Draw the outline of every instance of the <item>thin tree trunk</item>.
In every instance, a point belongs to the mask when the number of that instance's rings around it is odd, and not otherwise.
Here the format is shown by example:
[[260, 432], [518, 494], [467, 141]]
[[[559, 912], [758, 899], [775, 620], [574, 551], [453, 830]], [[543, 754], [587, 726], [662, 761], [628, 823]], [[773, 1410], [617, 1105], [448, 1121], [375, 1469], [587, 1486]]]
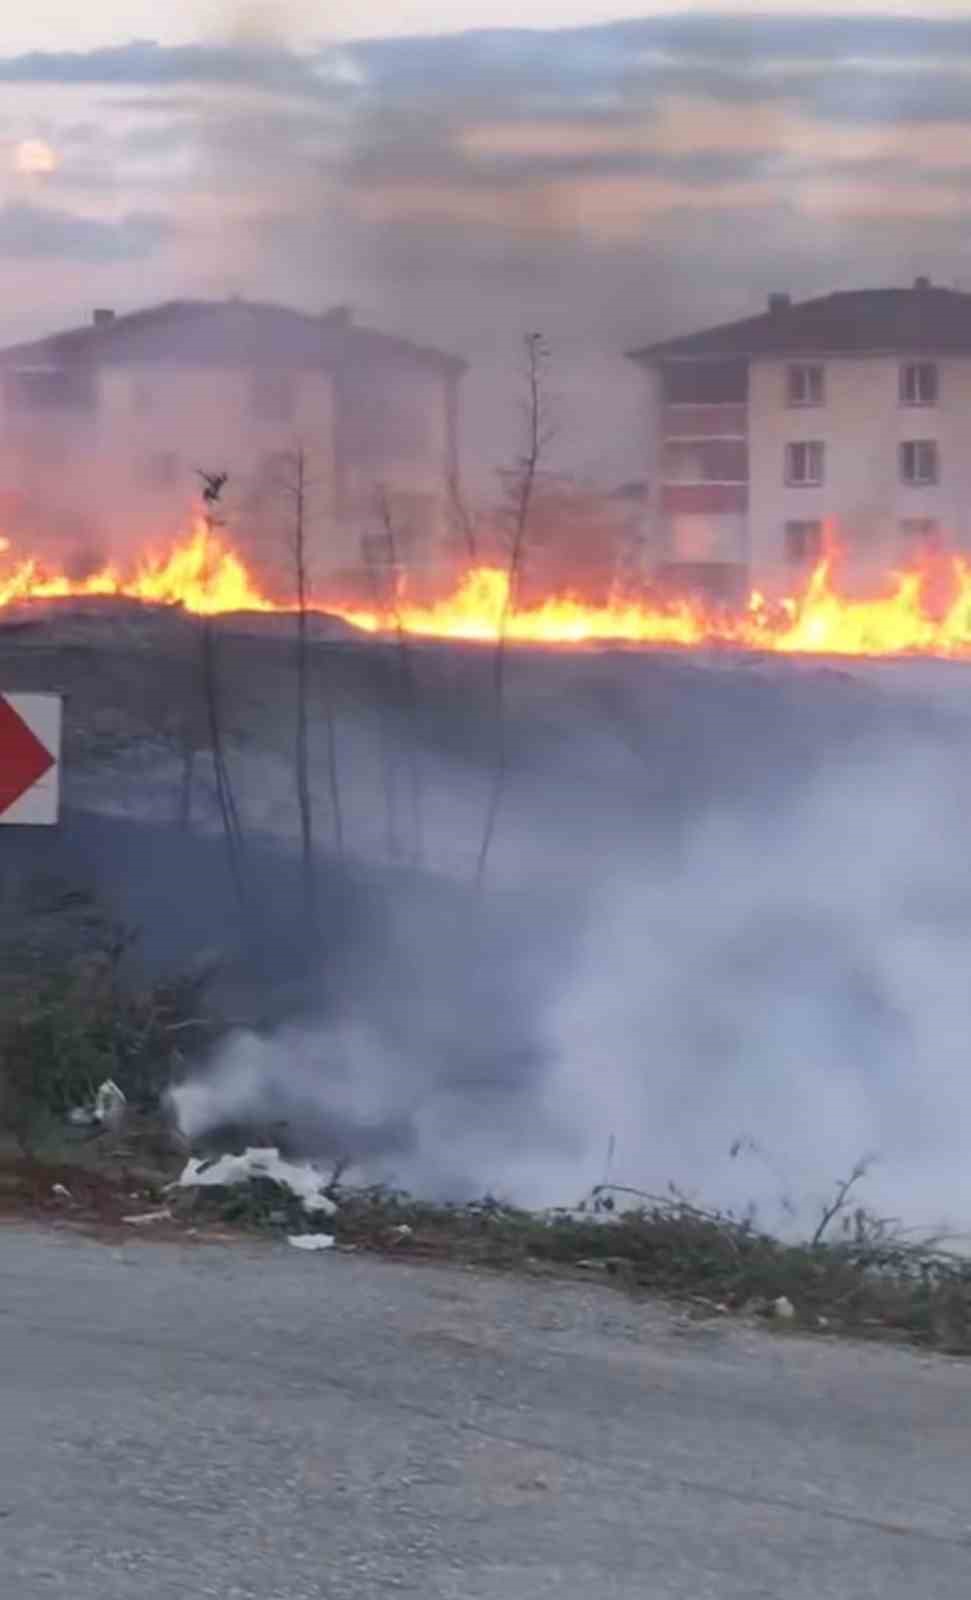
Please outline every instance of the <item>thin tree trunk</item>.
[[[201, 645], [203, 689], [213, 763], [217, 798], [227, 849], [230, 872], [238, 903], [245, 937], [249, 940], [252, 933], [248, 912], [248, 902], [243, 855], [243, 836], [225, 755], [219, 698], [214, 623], [212, 616], [207, 616], [203, 624]], [[211, 535], [220, 523], [218, 509], [228, 475], [201, 472], [207, 532]]]
[[337, 736], [337, 722], [331, 683], [324, 682], [324, 693], [328, 762], [329, 788], [334, 826], [335, 842], [338, 855], [343, 860], [345, 852], [342, 798], [341, 794]]
[[297, 694], [295, 756], [295, 775], [301, 834], [304, 910], [308, 930], [315, 926], [317, 910], [313, 844], [313, 817], [309, 777], [308, 730], [307, 584], [305, 539], [306, 531], [306, 468], [305, 453], [301, 448], [296, 456], [294, 552], [297, 598], [297, 639], [296, 662]]
[[218, 805], [226, 842], [231, 876], [244, 926], [248, 930], [248, 905], [243, 858], [243, 844], [238, 812], [225, 757], [219, 701], [213, 618], [207, 617], [203, 623], [202, 644], [203, 682]]
[[508, 752], [505, 701], [508, 626], [517, 604], [525, 541], [538, 468], [544, 441], [542, 421], [542, 367], [545, 351], [541, 335], [532, 333], [526, 340], [527, 370], [527, 450], [521, 461], [505, 593], [499, 621], [493, 663], [493, 683], [496, 744], [493, 779], [476, 869], [476, 888], [482, 889], [506, 786], [508, 767]]
[[192, 797], [196, 755], [196, 750], [190, 733], [187, 733], [183, 745], [183, 759], [182, 780], [180, 790], [179, 813], [178, 819], [181, 830], [187, 832], [191, 827]]
[[399, 706], [407, 723], [410, 735], [406, 747], [412, 819], [412, 864], [419, 864], [423, 858], [424, 843], [422, 782], [418, 752], [418, 693], [411, 648], [401, 617], [398, 590], [399, 563], [396, 534], [386, 494], [382, 493], [381, 505], [391, 571], [398, 664], [397, 685]]
[[[389, 730], [388, 709], [394, 699], [394, 676], [384, 643], [378, 640], [375, 658], [379, 671], [379, 682], [377, 687], [379, 744], [385, 812], [386, 846], [389, 860], [397, 860], [397, 790], [394, 757]], [[370, 586], [374, 597], [375, 612], [379, 617], [386, 604], [386, 596], [383, 592], [379, 573], [369, 546], [365, 545], [364, 552]]]

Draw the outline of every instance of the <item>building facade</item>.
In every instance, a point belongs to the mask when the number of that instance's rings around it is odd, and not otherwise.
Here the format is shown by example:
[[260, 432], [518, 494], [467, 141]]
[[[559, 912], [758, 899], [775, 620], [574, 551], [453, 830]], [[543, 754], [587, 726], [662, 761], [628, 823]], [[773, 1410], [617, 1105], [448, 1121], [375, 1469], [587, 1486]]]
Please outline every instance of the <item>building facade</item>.
[[649, 389], [648, 449], [657, 491], [652, 497], [648, 537], [651, 569], [658, 578], [733, 599], [753, 584], [771, 593], [790, 591], [817, 559], [829, 527], [846, 555], [847, 577], [866, 581], [930, 548], [971, 551], [971, 294], [936, 287], [920, 278], [911, 288], [840, 293], [794, 305], [785, 295], [774, 295], [765, 314], [630, 353], [647, 374]]
[[292, 456], [299, 446], [307, 453], [308, 541], [315, 577], [357, 572], [392, 526], [396, 556], [403, 562], [432, 563], [446, 542], [459, 470], [459, 395], [464, 363], [450, 355], [358, 326], [345, 309], [315, 317], [285, 308], [236, 300], [225, 302], [175, 302], [124, 317], [98, 310], [89, 326], [0, 352], [0, 523], [7, 536], [50, 553], [52, 544], [77, 565], [129, 555], [134, 548], [175, 535], [198, 502], [199, 470], [228, 472], [226, 507], [235, 537], [256, 560], [272, 567], [292, 513]]

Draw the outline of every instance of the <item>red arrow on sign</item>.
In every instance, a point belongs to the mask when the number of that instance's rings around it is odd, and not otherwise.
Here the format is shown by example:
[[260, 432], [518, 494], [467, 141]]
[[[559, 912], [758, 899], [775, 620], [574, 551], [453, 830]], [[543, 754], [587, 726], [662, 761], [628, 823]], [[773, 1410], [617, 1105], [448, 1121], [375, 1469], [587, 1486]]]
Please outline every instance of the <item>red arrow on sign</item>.
[[5, 698], [0, 697], [0, 815], [8, 809], [55, 766], [55, 758]]

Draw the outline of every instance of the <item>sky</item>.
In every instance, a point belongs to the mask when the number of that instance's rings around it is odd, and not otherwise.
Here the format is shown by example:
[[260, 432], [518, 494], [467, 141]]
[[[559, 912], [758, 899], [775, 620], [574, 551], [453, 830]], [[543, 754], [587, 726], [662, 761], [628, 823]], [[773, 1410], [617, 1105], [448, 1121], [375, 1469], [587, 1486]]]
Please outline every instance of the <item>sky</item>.
[[[274, 27], [284, 26], [291, 39], [356, 38], [452, 33], [474, 28], [560, 28], [604, 23], [661, 14], [688, 14], [703, 9], [710, 14], [834, 14], [840, 9], [829, 0], [813, 5], [810, 0], [764, 0], [755, 8], [745, 8], [736, 0], [708, 0], [702, 8], [696, 0], [670, 0], [665, 4], [625, 4], [623, 0], [357, 0], [352, 7], [335, 0], [283, 0], [276, 7], [256, 0], [249, 6], [232, 5], [232, 0], [168, 0], [163, 8], [149, 0], [88, 0], [83, 10], [65, 0], [32, 8], [28, 17], [4, 19], [4, 37], [7, 50], [83, 48], [127, 38], [152, 37], [169, 44], [223, 35], [241, 19], [272, 18]], [[927, 18], [967, 16], [969, 0], [854, 0], [852, 14]]]
[[639, 463], [636, 375], [622, 355], [630, 346], [759, 310], [773, 289], [804, 295], [870, 284], [908, 283], [917, 273], [971, 289], [971, 0], [936, 5], [767, 3], [743, 11], [716, 1], [633, 7], [602, 0], [362, 0], [356, 5], [175, 0], [165, 7], [92, 0], [83, 8], [44, 4], [0, 32], [0, 339], [24, 337], [86, 318], [95, 304], [125, 309], [180, 294], [274, 297], [313, 309], [348, 301], [361, 319], [457, 350], [474, 364], [472, 426], [481, 423], [484, 455], [506, 452], [517, 426], [516, 364], [524, 332], [542, 330], [553, 350], [560, 452], [582, 476], [634, 477]]

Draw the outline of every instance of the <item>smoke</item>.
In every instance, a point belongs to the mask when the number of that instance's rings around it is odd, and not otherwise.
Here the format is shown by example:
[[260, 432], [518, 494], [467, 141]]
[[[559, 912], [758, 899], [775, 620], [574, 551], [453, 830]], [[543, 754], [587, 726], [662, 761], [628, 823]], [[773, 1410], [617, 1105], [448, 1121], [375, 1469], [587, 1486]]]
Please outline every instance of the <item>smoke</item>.
[[608, 488], [644, 473], [643, 429], [625, 349], [762, 308], [767, 291], [788, 287], [798, 296], [929, 273], [950, 283], [966, 257], [962, 177], [952, 158], [967, 124], [966, 82], [960, 66], [968, 35], [962, 19], [844, 16], [656, 15], [624, 24], [462, 32], [441, 6], [429, 8], [427, 35], [375, 37], [376, 20], [287, 0], [216, 4], [197, 14], [195, 43], [110, 42], [84, 52], [67, 33], [56, 50], [3, 58], [0, 79], [12, 86], [0, 251], [7, 342], [80, 321], [95, 304], [130, 307], [172, 297], [242, 295], [295, 303], [315, 312], [346, 300], [369, 322], [469, 356], [467, 454], [478, 483], [519, 450], [513, 394], [522, 333], [541, 328], [558, 356], [564, 425], [555, 446], [558, 468], [595, 472]]
[[[862, 1156], [874, 1159], [859, 1198], [910, 1225], [971, 1224], [968, 949], [971, 944], [971, 851], [963, 800], [971, 774], [971, 737], [958, 700], [962, 670], [908, 668], [843, 677], [779, 663], [764, 674], [606, 660], [596, 664], [544, 663], [523, 674], [510, 728], [513, 771], [490, 894], [484, 903], [458, 884], [416, 875], [395, 882], [328, 961], [328, 1001], [273, 1030], [240, 1032], [178, 1097], [183, 1124], [194, 1138], [230, 1125], [281, 1122], [299, 1153], [351, 1157], [357, 1176], [448, 1199], [494, 1191], [529, 1205], [572, 1204], [604, 1175], [608, 1148], [611, 1179], [661, 1193], [671, 1181], [703, 1203], [757, 1208], [771, 1227], [811, 1226], [823, 1199]], [[469, 782], [455, 761], [436, 776], [442, 819], [450, 786]], [[429, 848], [455, 867], [456, 840], [432, 837]], [[613, 721], [602, 713], [612, 685]]]
[[969, 775], [967, 744], [959, 749], [883, 748], [826, 769], [791, 808], [774, 818], [717, 811], [701, 820], [664, 872], [618, 871], [598, 895], [582, 957], [548, 1013], [549, 1034], [561, 1067], [557, 1090], [576, 1107], [594, 1155], [616, 1136], [616, 1176], [658, 1192], [671, 1180], [701, 1198], [738, 1207], [755, 1198], [773, 1223], [792, 1208], [805, 1223], [815, 1204], [861, 1158], [875, 1158], [863, 1195], [877, 1210], [912, 1223], [971, 1222], [967, 1144], [971, 1111], [967, 1066], [971, 1019], [968, 966], [971, 902], [966, 814], [962, 801]]

